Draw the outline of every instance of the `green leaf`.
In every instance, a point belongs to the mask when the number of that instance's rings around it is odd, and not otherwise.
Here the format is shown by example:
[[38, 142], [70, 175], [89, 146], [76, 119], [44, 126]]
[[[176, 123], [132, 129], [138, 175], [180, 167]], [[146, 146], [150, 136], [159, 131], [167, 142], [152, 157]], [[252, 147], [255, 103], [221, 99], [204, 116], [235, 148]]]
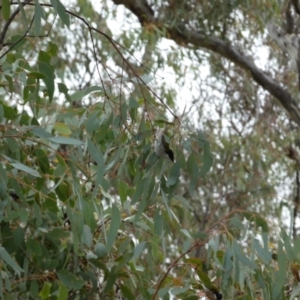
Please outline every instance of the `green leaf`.
[[53, 7], [57, 12], [63, 23], [69, 28], [70, 24], [70, 18], [63, 4], [58, 0], [50, 0], [51, 3]]
[[163, 226], [163, 218], [161, 214], [159, 209], [157, 209], [155, 213], [153, 221], [154, 221], [154, 234], [158, 236], [160, 236], [162, 232]]
[[109, 274], [109, 275], [107, 279], [107, 280], [103, 293], [104, 291], [104, 293], [109, 291], [112, 290], [112, 289], [117, 278], [118, 274], [113, 271]]
[[19, 7], [21, 11], [22, 19], [23, 23], [26, 29], [27, 27], [28, 29], [28, 23], [25, 11], [23, 5], [20, 0], [18, 0]]
[[194, 210], [193, 209], [188, 200], [184, 197], [180, 195], [175, 195], [175, 198], [187, 208], [190, 210]]
[[149, 75], [141, 75], [143, 76], [135, 77], [131, 78], [130, 81], [135, 82], [133, 83], [147, 84], [153, 80], [153, 77]]
[[146, 179], [142, 179], [138, 184], [135, 190], [134, 194], [132, 198], [131, 205], [134, 205], [140, 198], [143, 193], [144, 189], [144, 187]]
[[72, 138], [65, 137], [59, 136], [56, 137], [46, 138], [50, 141], [54, 143], [60, 144], [73, 145], [78, 146], [83, 144], [83, 142], [79, 140]]
[[39, 0], [35, 0], [35, 12], [34, 14], [35, 36], [38, 36], [40, 32], [41, 28], [41, 18], [44, 18], [44, 12], [41, 6], [38, 1]]
[[284, 242], [284, 246], [287, 257], [290, 262], [292, 262], [295, 258], [296, 254], [293, 249], [292, 244], [291, 238], [287, 235], [286, 231], [284, 229], [281, 231], [281, 235]]
[[53, 136], [50, 133], [46, 132], [44, 128], [40, 127], [35, 127], [29, 130], [35, 135], [41, 138], [48, 138]]
[[118, 191], [120, 198], [122, 202], [122, 203], [126, 201], [127, 197], [127, 192], [128, 186], [124, 181], [120, 180], [119, 179], [118, 186]]
[[112, 207], [112, 212], [110, 226], [107, 236], [107, 244], [106, 246], [108, 254], [111, 250], [115, 240], [118, 234], [118, 232], [121, 222], [121, 218], [119, 210], [114, 204]]
[[210, 151], [210, 146], [208, 142], [204, 145], [203, 162], [202, 167], [201, 167], [199, 175], [202, 176], [203, 176], [209, 171], [213, 164], [213, 159], [212, 155]]
[[2, 10], [1, 8], [3, 18], [7, 21], [9, 19], [10, 15], [10, 0], [2, 0]]
[[296, 297], [300, 295], [300, 284], [298, 283], [299, 284], [295, 287], [293, 287], [292, 292], [290, 296], [289, 300], [292, 300]]
[[50, 169], [50, 165], [47, 154], [40, 148], [36, 148], [34, 151], [34, 153], [37, 159], [37, 162], [41, 170], [44, 174], [49, 174]]
[[134, 252], [134, 254], [132, 259], [135, 260], [137, 260], [141, 253], [145, 247], [145, 246], [147, 243], [148, 242], [144, 241], [140, 243], [135, 247]]
[[170, 291], [171, 294], [174, 295], [179, 295], [185, 293], [188, 289], [189, 291], [189, 286], [185, 285], [187, 286], [179, 287], [173, 287]]
[[13, 236], [14, 242], [16, 245], [17, 246], [21, 246], [21, 245], [24, 241], [25, 233], [24, 229], [20, 227], [17, 227], [15, 231], [13, 232]]
[[9, 120], [13, 120], [17, 117], [18, 113], [16, 108], [14, 107], [8, 106], [0, 102], [0, 106], [1, 104], [4, 112], [4, 117]]
[[44, 282], [43, 287], [39, 294], [40, 298], [44, 300], [49, 299], [50, 294], [52, 285], [52, 283], [48, 282]]
[[197, 182], [199, 178], [199, 171], [197, 161], [195, 156], [194, 153], [191, 153], [188, 159], [187, 164], [187, 169], [191, 179], [190, 178], [189, 191], [190, 195], [193, 195], [196, 185]]
[[128, 252], [130, 253], [126, 253], [124, 256], [118, 257], [119, 258], [115, 261], [119, 263], [118, 264], [116, 267], [115, 271], [117, 272], [121, 270], [124, 266], [126, 266], [133, 257], [133, 253], [132, 252]]
[[227, 286], [230, 279], [231, 274], [233, 267], [233, 254], [232, 247], [229, 241], [227, 241], [225, 249], [227, 249], [226, 250], [223, 262], [223, 267], [222, 282], [222, 286]]
[[136, 298], [129, 287], [122, 284], [121, 283], [120, 287], [122, 294], [122, 296], [125, 298], [123, 299], [132, 300], [136, 300]]
[[235, 254], [241, 263], [245, 266], [247, 266], [251, 268], [252, 269], [257, 269], [257, 267], [255, 263], [242, 252], [241, 248], [235, 240], [234, 239], [233, 243]]
[[283, 250], [283, 246], [281, 241], [279, 241], [278, 250], [278, 260], [277, 258], [279, 270], [275, 272], [275, 277], [273, 281], [272, 288], [272, 299], [276, 299], [281, 296], [280, 295], [282, 292], [283, 287], [284, 289], [284, 285], [286, 278], [286, 269], [287, 261], [286, 256]]
[[57, 272], [57, 275], [62, 284], [66, 286], [67, 288], [75, 290], [79, 290], [83, 287], [84, 283], [84, 281], [68, 271], [64, 269]]
[[189, 257], [191, 258], [188, 258], [185, 260], [186, 262], [191, 264], [195, 267], [197, 267], [197, 270], [200, 266], [200, 270], [202, 268], [203, 264], [203, 260], [199, 259], [201, 258], [193, 257]]
[[[57, 154], [56, 157], [56, 158], [58, 161], [59, 162], [54, 170], [53, 175], [56, 178], [61, 178], [65, 174], [67, 169], [67, 165], [65, 161], [61, 156]], [[60, 200], [64, 202], [68, 199], [70, 195], [69, 191], [66, 186], [65, 183], [61, 190], [61, 188], [59, 188], [59, 191], [55, 190]]]
[[48, 64], [42, 61], [39, 61], [39, 72], [45, 75], [47, 77], [43, 79], [43, 80], [47, 88], [47, 92], [49, 97], [49, 100], [52, 101], [54, 93], [55, 87], [54, 81], [55, 77], [52, 68]]
[[46, 53], [52, 57], [55, 57], [56, 59], [58, 52], [59, 48], [57, 44], [52, 42], [48, 42], [48, 47]]
[[[18, 141], [13, 138], [6, 138], [6, 141], [9, 147], [11, 152], [14, 153], [18, 152], [21, 145], [21, 144], [17, 142]], [[8, 130], [7, 133], [8, 136], [10, 134]], [[13, 133], [12, 134], [13, 136]]]
[[85, 96], [93, 92], [98, 91], [103, 91], [102, 87], [98, 86], [92, 86], [84, 90], [78, 91], [73, 94], [70, 96], [72, 101], [76, 101], [80, 100]]
[[63, 93], [68, 101], [71, 102], [71, 98], [68, 92], [69, 91], [67, 87], [64, 83], [58, 83], [58, 88], [60, 93]]
[[26, 242], [26, 249], [30, 252], [34, 254], [36, 256], [40, 256], [42, 255], [42, 251], [41, 244], [36, 240], [32, 239], [28, 239]]
[[253, 244], [256, 251], [259, 256], [265, 264], [269, 264], [272, 259], [272, 255], [270, 251], [267, 249], [263, 248], [260, 244], [260, 243], [257, 239], [253, 239]]
[[[42, 62], [46, 65], [49, 66], [44, 70], [47, 77], [54, 77], [54, 69], [51, 65], [51, 56], [46, 52], [41, 50], [40, 52], [39, 50], [38, 61], [38, 62]], [[50, 70], [50, 71], [47, 69], [49, 68]], [[43, 68], [43, 65], [42, 66]]]
[[44, 79], [48, 77], [44, 74], [39, 72], [29, 72], [28, 74], [27, 72], [27, 77], [30, 78], [40, 79]]
[[65, 285], [60, 282], [59, 283], [59, 287], [58, 292], [57, 299], [62, 300], [66, 300], [68, 299], [68, 295], [69, 291], [68, 290], [65, 286]]
[[172, 287], [170, 286], [162, 288], [161, 288], [158, 293], [158, 296], [162, 298], [166, 296]]
[[37, 281], [36, 280], [32, 280], [30, 284], [30, 294], [33, 299], [37, 299], [39, 295], [39, 292], [40, 288]]
[[41, 177], [41, 175], [35, 170], [19, 162], [15, 163], [11, 163], [11, 167], [12, 166], [17, 169], [25, 172], [35, 177]]
[[193, 238], [202, 240], [206, 240], [208, 237], [208, 236], [205, 232], [197, 231], [196, 232], [192, 232], [190, 233]]
[[106, 255], [107, 255], [107, 251], [106, 246], [102, 243], [97, 242], [96, 247], [95, 245], [95, 249], [94, 251], [98, 258], [100, 258]]
[[3, 106], [4, 105], [0, 104], [0, 119], [1, 121], [4, 117], [4, 111]]
[[262, 227], [262, 231], [264, 232], [268, 232], [269, 230], [267, 221], [261, 216], [257, 214], [250, 212], [245, 212], [245, 211], [240, 213], [249, 221], [254, 221], [257, 227]]
[[82, 236], [81, 238], [82, 242], [90, 248], [92, 246], [93, 240], [93, 235], [92, 235], [90, 227], [86, 225], [84, 225]]
[[[55, 214], [59, 212], [60, 211], [57, 205], [57, 203], [56, 198], [57, 200], [56, 194], [51, 192], [51, 193], [48, 194], [48, 196], [41, 205], [42, 208], [46, 210]], [[41, 184], [41, 187], [44, 183], [44, 179], [43, 177]], [[37, 186], [38, 184], [38, 179], [37, 181]]]
[[128, 123], [127, 122], [127, 106], [125, 102], [123, 103], [122, 104], [120, 109], [121, 111], [121, 119], [124, 124]]
[[62, 135], [68, 135], [72, 134], [72, 132], [69, 126], [63, 123], [55, 123], [54, 127], [57, 132]]
[[4, 248], [0, 246], [0, 256], [4, 262], [8, 264], [11, 268], [13, 268], [16, 273], [20, 275], [20, 272], [24, 272], [22, 268], [19, 267], [19, 266], [10, 255]]
[[102, 167], [102, 174], [104, 171], [104, 159], [103, 155], [101, 151], [92, 141], [93, 140], [88, 139], [88, 150], [92, 158], [97, 164], [101, 169]]
[[169, 186], [174, 185], [177, 181], [179, 177], [180, 173], [180, 165], [179, 161], [175, 161], [177, 162], [172, 166], [170, 173], [170, 175], [167, 181], [167, 186]]
[[[104, 162], [104, 158], [102, 153], [98, 146], [97, 148], [90, 139], [88, 139], [88, 150], [92, 158], [97, 164], [97, 170], [95, 183], [96, 187], [98, 187], [102, 184], [103, 180], [103, 177], [105, 170]], [[97, 188], [94, 189], [94, 194], [98, 193], [97, 192]]]
[[129, 101], [129, 109], [138, 108], [139, 106], [139, 105], [135, 99], [134, 98], [130, 98]]
[[46, 236], [48, 238], [54, 240], [58, 240], [60, 239], [69, 237], [70, 235], [69, 231], [59, 228], [54, 228], [54, 229], [47, 233]]
[[203, 284], [207, 289], [211, 289], [212, 285], [211, 281], [207, 275], [207, 274], [202, 271], [203, 270], [197, 269], [196, 268], [196, 272]]

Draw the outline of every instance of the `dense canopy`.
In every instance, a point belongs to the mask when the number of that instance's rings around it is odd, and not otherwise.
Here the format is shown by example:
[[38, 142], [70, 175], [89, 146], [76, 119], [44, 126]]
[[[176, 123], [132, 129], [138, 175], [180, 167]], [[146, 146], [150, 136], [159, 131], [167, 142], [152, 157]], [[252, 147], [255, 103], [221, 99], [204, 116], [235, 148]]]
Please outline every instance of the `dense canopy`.
[[300, 107], [299, 103], [300, 75], [299, 44], [300, 4], [299, 0], [226, 0], [220, 1], [176, 0], [112, 0], [94, 1], [82, 0], [18, 1], [2, 0], [0, 7], [0, 127], [0, 299], [153, 299], [298, 299], [300, 291], [300, 241], [299, 236], [300, 170], [299, 145]]

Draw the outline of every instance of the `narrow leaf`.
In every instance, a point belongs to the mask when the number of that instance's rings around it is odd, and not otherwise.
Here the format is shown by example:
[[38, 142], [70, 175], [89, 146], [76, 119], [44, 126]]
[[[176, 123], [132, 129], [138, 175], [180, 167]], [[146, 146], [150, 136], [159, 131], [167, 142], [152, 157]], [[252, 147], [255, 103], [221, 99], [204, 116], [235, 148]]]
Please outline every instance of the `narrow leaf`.
[[70, 97], [72, 101], [76, 101], [80, 100], [85, 96], [93, 92], [98, 91], [103, 91], [103, 89], [99, 86], [92, 86], [84, 90], [78, 91], [71, 95]]
[[213, 164], [213, 159], [212, 155], [210, 151], [210, 146], [208, 142], [206, 144], [205, 142], [204, 148], [203, 159], [203, 163], [200, 172], [199, 176], [203, 176], [209, 171]]
[[5, 20], [8, 20], [10, 16], [10, 0], [2, 0], [2, 10], [1, 8], [3, 17]]
[[0, 247], [0, 255], [3, 260], [4, 261], [11, 267], [19, 274], [20, 272], [24, 272], [22, 268], [20, 268], [18, 264], [15, 261], [5, 249], [6, 248]]
[[68, 27], [70, 26], [70, 18], [63, 4], [58, 0], [50, 0], [51, 3], [53, 7], [57, 12], [60, 18], [64, 24]]
[[41, 175], [35, 170], [19, 162], [17, 163], [11, 163], [12, 166], [15, 167], [15, 168], [30, 174], [31, 175], [35, 177], [41, 177]]
[[135, 247], [134, 252], [133, 258], [134, 260], [138, 259], [138, 258], [143, 250], [147, 242], [145, 241], [142, 242]]
[[210, 278], [207, 276], [208, 275], [199, 269], [196, 270], [197, 274], [206, 288], [209, 289], [213, 286], [212, 285]]
[[149, 75], [141, 75], [143, 76], [135, 77], [134, 77], [129, 80], [135, 83], [139, 83], [143, 84], [143, 83], [147, 84], [153, 80], [153, 77]]
[[48, 140], [54, 143], [62, 144], [73, 145], [82, 145], [83, 143], [82, 141], [72, 138], [65, 137], [59, 136], [58, 137], [54, 137], [48, 138]]
[[23, 23], [24, 24], [27, 29], [28, 27], [28, 23], [25, 11], [23, 5], [20, 0], [18, 0], [20, 10], [21, 10], [22, 19]]
[[44, 18], [44, 12], [41, 6], [38, 1], [39, 0], [35, 0], [35, 12], [34, 17], [35, 31], [35, 35], [38, 36], [40, 32], [41, 28], [41, 18]]
[[107, 239], [107, 252], [109, 253], [111, 250], [114, 242], [117, 236], [118, 232], [121, 222], [121, 218], [119, 210], [114, 204], [112, 207], [112, 211], [110, 227], [108, 232]]
[[73, 274], [66, 270], [61, 270], [57, 272], [57, 275], [59, 279], [67, 288], [71, 289], [78, 290], [82, 288], [84, 284], [84, 281]]
[[167, 186], [169, 186], [174, 185], [177, 181], [179, 177], [180, 173], [180, 165], [179, 161], [175, 161], [177, 162], [172, 166], [171, 172], [170, 170], [170, 175], [167, 181]]
[[55, 129], [59, 134], [64, 135], [70, 135], [72, 132], [69, 126], [65, 124], [61, 123], [56, 123], [54, 126]]

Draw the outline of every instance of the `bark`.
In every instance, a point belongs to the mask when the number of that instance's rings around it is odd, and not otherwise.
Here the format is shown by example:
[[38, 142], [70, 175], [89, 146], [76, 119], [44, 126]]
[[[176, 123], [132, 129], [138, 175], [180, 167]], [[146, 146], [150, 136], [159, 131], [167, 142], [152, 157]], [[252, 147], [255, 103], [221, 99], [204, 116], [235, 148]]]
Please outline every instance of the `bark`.
[[185, 29], [184, 26], [179, 26], [171, 28], [162, 24], [160, 20], [154, 16], [153, 10], [146, 0], [111, 0], [118, 5], [123, 5], [137, 17], [142, 26], [146, 26], [150, 24], [162, 29], [163, 28], [162, 32], [165, 32], [165, 38], [173, 40], [178, 44], [185, 47], [192, 46], [200, 49], [213, 51], [214, 52], [234, 63], [250, 74], [254, 81], [278, 100], [288, 113], [293, 121], [299, 125], [300, 125], [300, 110], [298, 105], [289, 92], [271, 77], [255, 65], [254, 61], [243, 53], [236, 49], [228, 43], [219, 38], [213, 36], [209, 36], [192, 30]]

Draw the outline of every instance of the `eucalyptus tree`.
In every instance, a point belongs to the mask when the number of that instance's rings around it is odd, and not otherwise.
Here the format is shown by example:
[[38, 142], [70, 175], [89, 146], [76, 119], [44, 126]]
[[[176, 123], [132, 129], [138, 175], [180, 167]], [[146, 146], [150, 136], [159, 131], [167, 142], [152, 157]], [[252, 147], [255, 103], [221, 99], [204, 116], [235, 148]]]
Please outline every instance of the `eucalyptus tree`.
[[[298, 128], [300, 121], [298, 99], [299, 89], [298, 30], [300, 9], [298, 1], [185, 1], [109, 0], [98, 3], [80, 0], [68, 3], [55, 0], [48, 2], [2, 0], [0, 26], [0, 80], [1, 162], [0, 166], [1, 228], [1, 278], [0, 297], [6, 299], [181, 299], [258, 299], [292, 299], [299, 294], [299, 242], [297, 229], [299, 194]], [[170, 148], [166, 157], [153, 146], [155, 142]]]

